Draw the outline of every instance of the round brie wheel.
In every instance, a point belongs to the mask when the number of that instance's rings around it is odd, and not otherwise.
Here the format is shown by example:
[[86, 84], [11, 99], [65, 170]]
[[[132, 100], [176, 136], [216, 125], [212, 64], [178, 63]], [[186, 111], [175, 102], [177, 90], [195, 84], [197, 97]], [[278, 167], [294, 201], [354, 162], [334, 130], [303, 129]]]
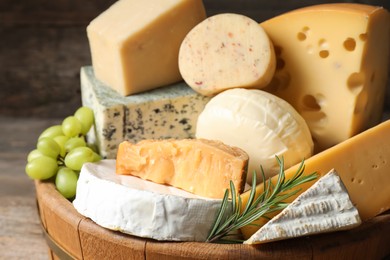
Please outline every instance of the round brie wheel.
[[266, 178], [271, 177], [279, 172], [279, 165], [275, 157], [283, 158], [285, 169], [298, 163], [312, 155], [313, 151], [313, 141], [308, 127], [305, 121], [291, 105], [278, 97], [261, 90], [238, 88], [224, 91], [212, 98], [198, 117], [196, 132], [196, 137], [218, 140], [232, 146], [237, 146], [249, 154], [249, 160], [247, 182], [251, 183], [253, 173], [256, 172], [258, 183], [262, 181], [261, 167], [263, 167]]
[[116, 161], [107, 159], [97, 162], [84, 164], [80, 173], [77, 185], [76, 199], [72, 202], [76, 210], [82, 215], [89, 218], [102, 227], [140, 237], [150, 238], [163, 241], [191, 241], [204, 242], [207, 238], [220, 208], [221, 200], [205, 198], [171, 186], [163, 185], [144, 180], [134, 176], [116, 174]]
[[271, 80], [275, 71], [276, 61], [273, 45], [263, 28], [255, 21], [243, 15], [228, 13], [216, 15], [208, 18], [196, 26], [187, 34], [180, 47], [179, 56], [179, 69], [182, 76], [186, 83], [199, 93], [207, 96], [211, 96], [224, 90], [238, 87], [253, 88], [264, 88]]

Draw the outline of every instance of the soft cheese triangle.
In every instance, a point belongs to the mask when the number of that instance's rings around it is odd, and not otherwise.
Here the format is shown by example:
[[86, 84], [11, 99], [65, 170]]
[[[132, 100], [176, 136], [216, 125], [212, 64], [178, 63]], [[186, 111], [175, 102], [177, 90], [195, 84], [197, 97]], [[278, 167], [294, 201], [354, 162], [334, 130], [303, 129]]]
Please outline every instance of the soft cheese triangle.
[[303, 118], [296, 112], [294, 108], [285, 101], [273, 95], [261, 90], [253, 89], [244, 89], [238, 88], [224, 91], [212, 98], [198, 117], [196, 133], [196, 137], [210, 139], [219, 140], [227, 144], [241, 148], [249, 154], [249, 163], [247, 181], [251, 181], [253, 172], [256, 171], [258, 181], [262, 179], [260, 165], [263, 167], [267, 178], [277, 174], [279, 170], [279, 166], [274, 156], [284, 157], [285, 167], [287, 168], [311, 156], [313, 148], [313, 143], [310, 132]]
[[336, 171], [334, 169], [321, 178], [311, 187], [303, 193], [284, 209], [283, 211], [273, 218], [248, 239], [244, 244], [257, 244], [315, 234], [336, 231], [350, 229], [360, 225], [361, 221], [359, 214], [350, 199], [348, 192]]
[[90, 218], [99, 225], [106, 228], [137, 236], [161, 240], [184, 241], [205, 241], [214, 221], [222, 200], [207, 199], [170, 186], [161, 185], [131, 176], [124, 176], [115, 174], [115, 160], [103, 160], [97, 163], [90, 163], [84, 164], [79, 177], [76, 196], [73, 205], [80, 214]]

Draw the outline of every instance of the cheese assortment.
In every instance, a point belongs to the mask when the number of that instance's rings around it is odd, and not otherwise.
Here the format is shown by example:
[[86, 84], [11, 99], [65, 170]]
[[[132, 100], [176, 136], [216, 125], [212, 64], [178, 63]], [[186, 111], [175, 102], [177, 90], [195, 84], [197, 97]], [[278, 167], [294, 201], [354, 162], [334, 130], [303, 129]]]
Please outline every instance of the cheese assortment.
[[[272, 185], [293, 179], [299, 163], [304, 160], [304, 176], [317, 171], [317, 181], [304, 182], [292, 188], [294, 195], [283, 201], [290, 204], [282, 213], [275, 211], [239, 229], [248, 244], [272, 241], [354, 227], [390, 208], [390, 168], [387, 159], [390, 155], [390, 121], [380, 124], [388, 67], [390, 17], [384, 8], [355, 4], [331, 4], [309, 7], [287, 13], [258, 24], [246, 17], [236, 14], [223, 14], [206, 19], [202, 1], [170, 0], [147, 2], [120, 0], [93, 21], [87, 29], [91, 50], [93, 67], [82, 67], [81, 72], [82, 103], [94, 109], [96, 127], [88, 134], [89, 140], [97, 145], [103, 157], [117, 159], [84, 164], [79, 177], [74, 205], [78, 212], [104, 227], [133, 235], [160, 240], [185, 241], [209, 241], [209, 233], [221, 219], [238, 219], [235, 214], [246, 212], [253, 191], [262, 196], [264, 183], [244, 192], [245, 179], [250, 182], [255, 171], [259, 181], [262, 176], [269, 177]], [[281, 165], [275, 156], [282, 156], [286, 165]], [[228, 197], [227, 188], [233, 194]]]
[[92, 67], [89, 66], [81, 68], [81, 83], [82, 101], [85, 106], [93, 108], [95, 116], [95, 122], [94, 129], [88, 133], [89, 140], [97, 145], [101, 155], [106, 158], [116, 158], [117, 150], [120, 143], [124, 140], [129, 140], [136, 142], [146, 139], [177, 138], [190, 138], [195, 136], [196, 125], [198, 116], [210, 98], [198, 94], [189, 87], [183, 82], [142, 93], [128, 96], [122, 96], [96, 78]]
[[311, 6], [286, 13], [261, 23], [261, 25], [274, 43], [277, 55], [278, 64], [273, 80], [266, 90], [289, 102], [305, 119], [312, 133], [317, 153], [347, 139], [360, 132], [379, 123], [381, 119], [388, 75], [390, 35], [389, 12], [380, 7], [352, 4], [328, 4]]
[[87, 27], [87, 33], [91, 50], [92, 62], [97, 78], [123, 95], [138, 93], [166, 85], [172, 84], [181, 80], [177, 62], [179, 47], [186, 34], [197, 24], [206, 18], [205, 10], [201, 0], [170, 0], [150, 1], [127, 0], [116, 2], [108, 9], [93, 20]]
[[222, 200], [207, 199], [170, 186], [161, 185], [135, 177], [115, 174], [115, 160], [104, 160], [100, 162], [84, 164], [80, 174], [77, 189], [77, 195], [73, 205], [79, 213], [90, 218], [98, 224], [106, 228], [137, 236], [160, 240], [183, 241], [205, 241], [214, 221]]
[[120, 144], [116, 161], [116, 173], [132, 175], [158, 183], [170, 185], [204, 197], [222, 199], [226, 190], [230, 187], [231, 180], [236, 189], [239, 194], [244, 191], [247, 171], [248, 157], [247, 153], [239, 148], [229, 146], [221, 142], [217, 141], [202, 139], [189, 139], [175, 140], [171, 139], [169, 140], [144, 140], [136, 144], [124, 141]]
[[202, 138], [218, 140], [230, 145], [239, 147], [248, 153], [249, 157], [248, 182], [252, 181], [252, 174], [256, 171], [258, 180], [262, 179], [260, 166], [264, 169], [265, 177], [267, 178], [271, 177], [279, 172], [279, 165], [275, 159], [275, 155], [284, 158], [284, 166], [287, 168], [294, 165], [311, 156], [313, 151], [313, 143], [311, 135], [306, 123], [290, 104], [283, 100], [262, 90], [235, 88], [236, 89], [227, 90], [217, 95], [210, 100], [198, 117], [196, 133], [196, 138]]
[[242, 87], [261, 88], [267, 85], [271, 80], [275, 71], [276, 61], [273, 46], [269, 38], [262, 28], [254, 20], [242, 15], [229, 13], [227, 14], [219, 14], [208, 18], [199, 24], [190, 31], [182, 42], [179, 53], [179, 67], [181, 74], [188, 85], [198, 92], [204, 95], [210, 96], [231, 88]]
[[332, 170], [321, 178], [312, 186], [300, 195], [280, 213], [269, 221], [247, 240], [243, 243], [248, 244], [254, 244], [263, 243], [280, 240], [328, 232], [351, 229], [361, 224], [361, 220], [358, 212], [349, 198], [348, 192], [340, 178], [335, 170]]

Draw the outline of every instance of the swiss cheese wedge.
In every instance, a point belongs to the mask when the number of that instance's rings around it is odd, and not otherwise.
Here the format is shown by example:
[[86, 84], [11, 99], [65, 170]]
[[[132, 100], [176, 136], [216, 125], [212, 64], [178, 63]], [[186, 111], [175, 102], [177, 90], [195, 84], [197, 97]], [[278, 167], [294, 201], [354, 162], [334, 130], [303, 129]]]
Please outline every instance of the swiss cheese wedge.
[[390, 21], [389, 12], [383, 8], [367, 5], [345, 4], [329, 4], [312, 6], [289, 12], [266, 21], [261, 24], [273, 42], [277, 58], [277, 67], [274, 78], [270, 85], [264, 89], [288, 101], [304, 118], [308, 124], [314, 139], [316, 152], [323, 150], [343, 141], [356, 134], [379, 123], [381, 119], [388, 73], [390, 40], [389, 39]]
[[136, 144], [125, 141], [119, 145], [116, 164], [116, 170], [117, 174], [124, 174], [133, 175], [157, 183], [171, 185], [201, 196], [212, 198], [223, 198], [226, 189], [230, 188], [230, 180], [233, 181], [238, 193], [242, 193], [245, 186], [248, 156], [243, 150], [223, 144], [222, 142], [203, 139], [186, 139], [178, 140], [170, 139], [168, 140], [143, 140]]
[[[338, 173], [348, 192], [351, 200], [358, 210], [360, 216], [363, 221], [371, 218], [390, 209], [390, 120], [389, 120], [359, 134], [335, 146], [313, 156], [305, 161], [305, 170], [304, 174], [309, 174], [316, 171], [321, 177], [334, 168]], [[247, 239], [269, 220], [263, 218], [256, 222], [257, 226], [248, 225], [240, 230]], [[287, 201], [291, 202], [300, 194], [314, 184], [314, 181], [297, 186], [295, 189], [302, 189], [294, 196]], [[295, 165], [284, 172], [287, 179], [291, 178], [297, 170], [299, 165]], [[241, 197], [244, 209], [249, 197], [249, 192], [245, 192]], [[256, 188], [256, 194], [260, 194], [263, 190], [263, 185], [259, 184]], [[278, 175], [272, 178], [272, 182], [276, 183]]]

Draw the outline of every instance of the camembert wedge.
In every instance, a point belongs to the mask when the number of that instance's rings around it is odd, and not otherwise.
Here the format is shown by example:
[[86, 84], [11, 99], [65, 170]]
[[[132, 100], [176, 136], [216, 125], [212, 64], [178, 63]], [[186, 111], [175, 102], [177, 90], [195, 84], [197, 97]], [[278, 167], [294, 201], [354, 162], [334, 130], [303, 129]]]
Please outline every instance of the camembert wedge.
[[303, 193], [284, 209], [283, 211], [273, 218], [246, 241], [245, 244], [254, 244], [263, 243], [297, 237], [342, 230], [350, 229], [360, 225], [361, 221], [359, 214], [350, 199], [348, 192], [336, 171], [333, 169], [319, 180], [311, 187]]

